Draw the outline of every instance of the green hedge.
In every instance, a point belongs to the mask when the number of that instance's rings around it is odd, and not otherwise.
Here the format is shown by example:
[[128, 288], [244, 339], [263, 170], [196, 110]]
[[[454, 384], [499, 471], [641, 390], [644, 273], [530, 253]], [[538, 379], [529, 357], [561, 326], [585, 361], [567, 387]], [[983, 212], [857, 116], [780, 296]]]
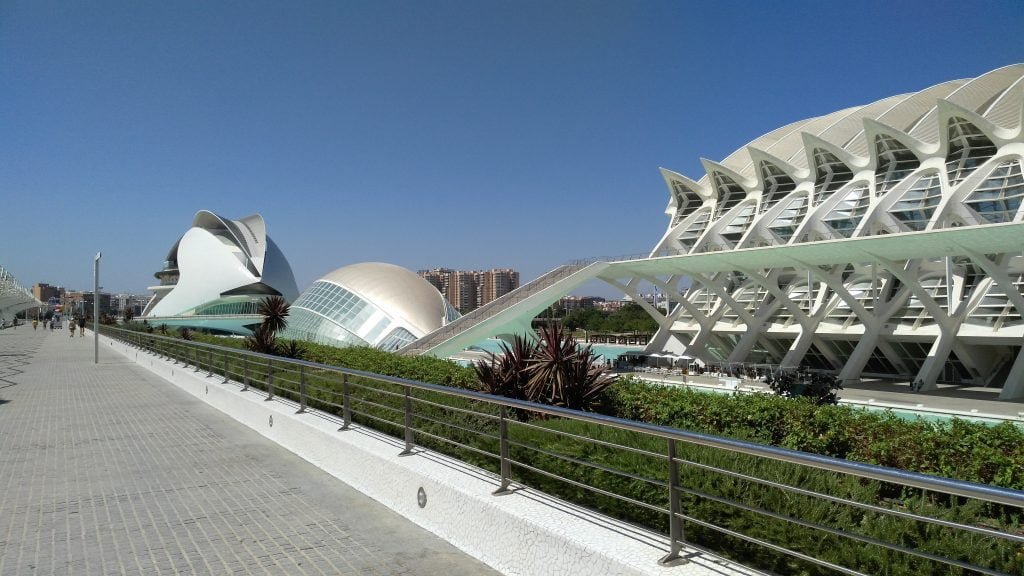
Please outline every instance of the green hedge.
[[719, 435], [808, 452], [918, 472], [1024, 490], [1024, 430], [1012, 423], [991, 425], [954, 418], [946, 422], [906, 421], [887, 411], [875, 412], [848, 406], [818, 406], [802, 398], [783, 398], [764, 394], [742, 395], [724, 395], [650, 384], [631, 379], [622, 379], [610, 392], [618, 417], [700, 432]]

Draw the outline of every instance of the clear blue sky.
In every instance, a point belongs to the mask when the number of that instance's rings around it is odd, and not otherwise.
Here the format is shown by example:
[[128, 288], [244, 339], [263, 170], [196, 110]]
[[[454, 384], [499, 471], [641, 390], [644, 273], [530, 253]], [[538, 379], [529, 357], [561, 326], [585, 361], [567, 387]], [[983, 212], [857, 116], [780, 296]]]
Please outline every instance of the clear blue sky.
[[572, 258], [649, 252], [665, 229], [667, 191], [657, 169], [662, 166], [699, 178], [699, 157], [720, 160], [751, 139], [787, 123], [1024, 61], [1024, 2], [838, 2], [384, 1], [89, 1], [0, 0], [0, 263], [26, 285], [42, 281], [74, 288], [92, 287], [92, 255], [103, 250], [102, 284], [110, 291], [144, 291], [168, 250], [202, 208], [233, 218], [259, 212], [292, 265], [300, 290], [329, 270], [360, 261], [386, 261], [413, 269], [515, 267], [528, 280]]

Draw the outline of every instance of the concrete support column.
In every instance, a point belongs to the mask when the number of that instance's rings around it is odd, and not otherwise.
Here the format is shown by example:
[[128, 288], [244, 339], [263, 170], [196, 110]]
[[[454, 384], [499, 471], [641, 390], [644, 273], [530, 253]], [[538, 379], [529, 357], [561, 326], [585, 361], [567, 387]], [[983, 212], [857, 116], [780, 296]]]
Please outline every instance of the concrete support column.
[[861, 337], [850, 356], [846, 361], [838, 376], [842, 382], [859, 380], [865, 365], [869, 361], [877, 346], [879, 338], [879, 330], [869, 330]]
[[1022, 347], [1016, 358], [1007, 378], [1002, 391], [999, 397], [1000, 400], [1017, 400], [1024, 399], [1024, 347]]
[[788, 351], [782, 361], [781, 365], [787, 367], [794, 367], [799, 366], [810, 347], [813, 342], [815, 332], [814, 327], [802, 326], [800, 334]]
[[661, 326], [646, 346], [646, 350], [655, 351], [667, 350], [674, 353], [680, 354], [685, 353], [691, 355], [691, 344], [684, 342], [679, 338], [682, 334], [674, 333], [669, 326]]
[[982, 384], [995, 366], [995, 359], [992, 353], [984, 347], [965, 344], [961, 340], [957, 339], [952, 347], [952, 351], [968, 371], [971, 375], [972, 382], [976, 384]]
[[917, 391], [930, 391], [938, 389], [937, 378], [942, 372], [956, 339], [956, 332], [943, 325], [939, 336], [932, 345], [922, 366], [915, 377], [914, 382], [918, 384]]
[[744, 362], [746, 358], [757, 342], [762, 333], [759, 326], [748, 326], [747, 330], [729, 355], [727, 361], [730, 362]]

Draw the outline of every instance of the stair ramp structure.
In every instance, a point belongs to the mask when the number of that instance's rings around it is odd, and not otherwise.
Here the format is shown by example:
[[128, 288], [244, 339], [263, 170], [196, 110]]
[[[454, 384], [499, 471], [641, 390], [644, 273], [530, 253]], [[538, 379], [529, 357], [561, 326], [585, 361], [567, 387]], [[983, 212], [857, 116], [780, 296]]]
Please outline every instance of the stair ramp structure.
[[607, 262], [596, 262], [568, 264], [560, 266], [507, 294], [422, 337], [400, 351], [403, 356], [425, 355], [445, 358], [489, 337], [533, 334], [530, 323], [537, 314], [580, 285], [596, 277], [609, 266]]

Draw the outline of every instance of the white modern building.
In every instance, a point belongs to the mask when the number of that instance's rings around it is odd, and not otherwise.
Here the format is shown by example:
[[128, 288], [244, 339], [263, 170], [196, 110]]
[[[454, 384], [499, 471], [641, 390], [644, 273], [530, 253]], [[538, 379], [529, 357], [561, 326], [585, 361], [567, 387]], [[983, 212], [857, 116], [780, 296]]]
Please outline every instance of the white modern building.
[[[1002, 388], [1000, 398], [1024, 398], [1024, 176], [1024, 132], [1024, 64], [1016, 64], [973, 78], [958, 80], [786, 125], [750, 142], [721, 161], [702, 160], [704, 174], [693, 177], [662, 169], [669, 192], [667, 229], [647, 259], [570, 263], [405, 349], [442, 357], [490, 335], [528, 332], [529, 317], [589, 279], [599, 278], [622, 290], [647, 310], [660, 326], [647, 351], [683, 354], [711, 362], [804, 366], [836, 374], [845, 381], [874, 377], [912, 383], [924, 391], [945, 383]], [[659, 309], [642, 300], [639, 292], [652, 284], [669, 299], [666, 308]]]
[[236, 220], [231, 220], [202, 209], [195, 216], [191, 228], [172, 246], [165, 259], [162, 269], [154, 274], [161, 284], [148, 288], [155, 293], [141, 316], [152, 324], [189, 327], [247, 335], [260, 320], [256, 315], [259, 302], [267, 296], [280, 296], [291, 302], [297, 298], [298, 290], [291, 268], [281, 251], [266, 233], [266, 226], [262, 216], [255, 214]]
[[860, 238], [1018, 223], [1022, 220], [1024, 140], [1020, 126], [1024, 104], [1024, 65], [1014, 65], [971, 79], [958, 80], [784, 126], [750, 142], [720, 162], [701, 160], [706, 173], [696, 180], [668, 170], [661, 171], [669, 189], [669, 226], [651, 256], [728, 252], [750, 248], [819, 244], [834, 252], [832, 263], [813, 266], [799, 260], [686, 276], [692, 287], [684, 293], [679, 288], [681, 277], [650, 278], [677, 301], [654, 346], [679, 349], [709, 360], [797, 365], [833, 371], [845, 380], [869, 376], [907, 379], [927, 389], [939, 382], [1003, 385], [1024, 345], [1024, 256], [1016, 246], [981, 253], [955, 248], [947, 257], [912, 257], [914, 252], [848, 256], [843, 245]]
[[399, 266], [383, 263], [361, 263], [340, 268], [329, 273], [315, 282], [292, 304], [287, 329], [282, 333], [282, 337], [338, 346], [370, 346], [386, 350], [396, 350], [455, 319], [459, 315], [434, 286], [416, 274]]

